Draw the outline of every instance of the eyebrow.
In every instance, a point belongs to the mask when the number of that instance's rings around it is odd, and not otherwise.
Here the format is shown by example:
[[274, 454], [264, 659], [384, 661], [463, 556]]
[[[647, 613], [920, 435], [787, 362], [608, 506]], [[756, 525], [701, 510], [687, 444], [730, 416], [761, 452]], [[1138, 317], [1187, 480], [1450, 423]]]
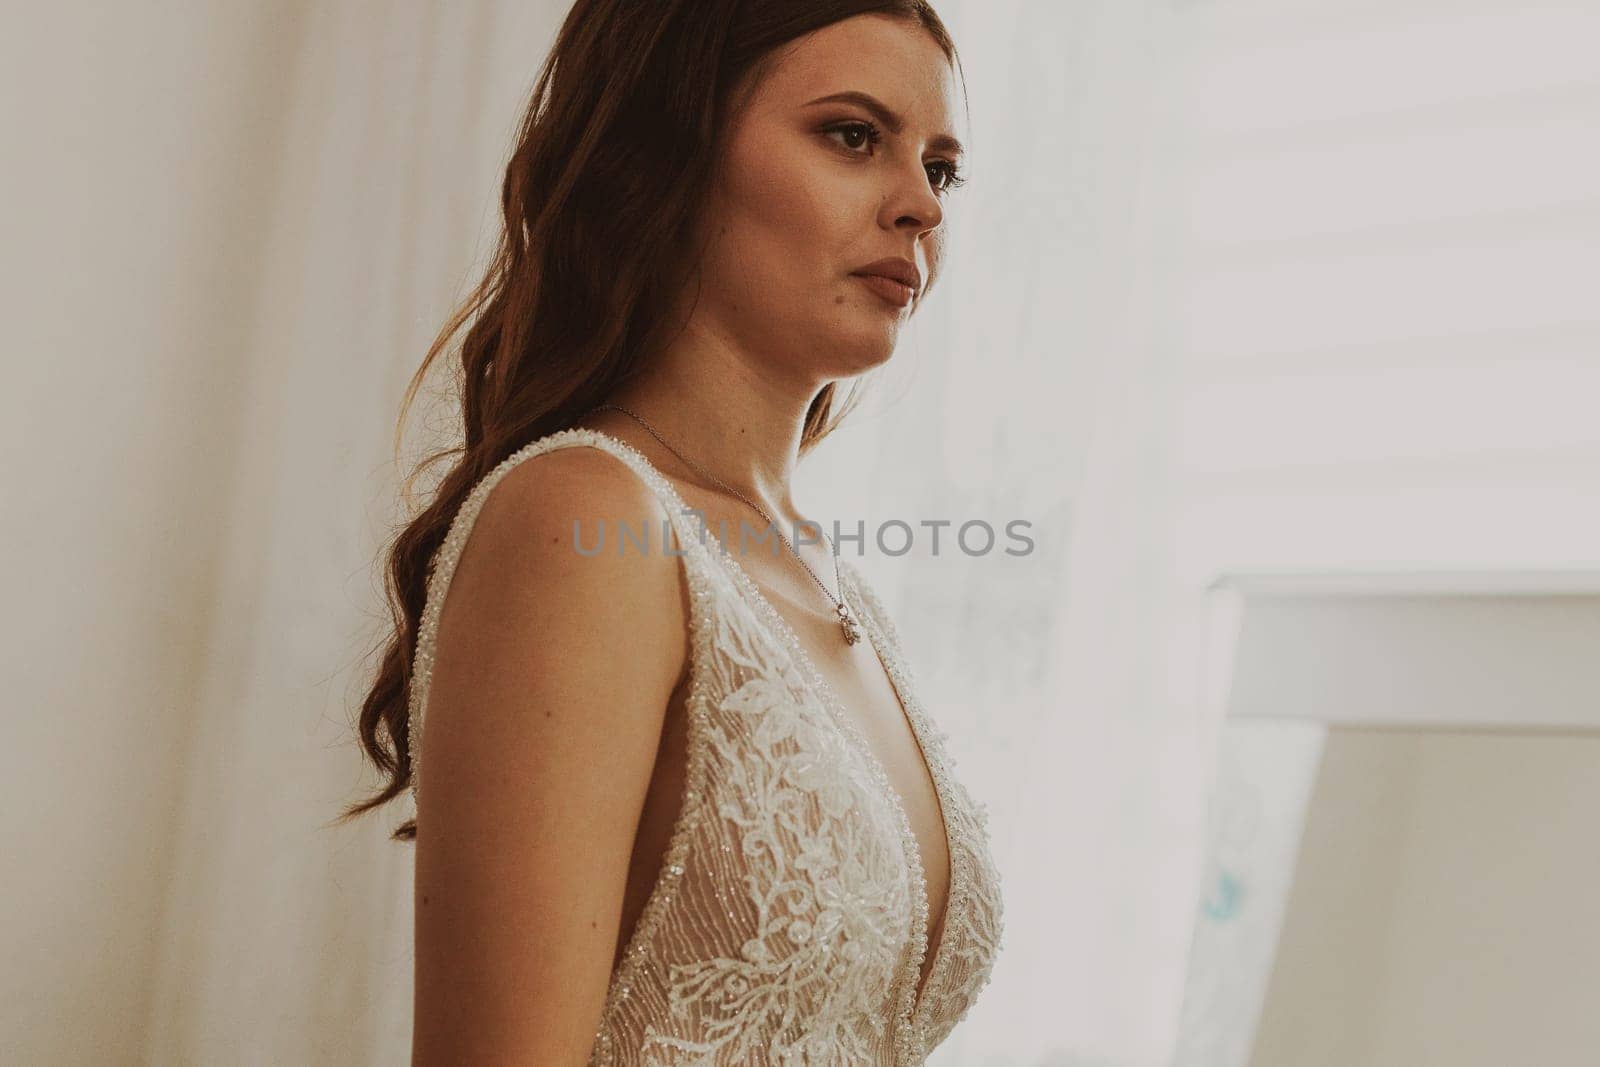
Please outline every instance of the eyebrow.
[[[876, 98], [862, 91], [845, 91], [822, 96], [807, 102], [806, 107], [826, 103], [844, 102], [856, 104], [867, 110], [892, 132], [898, 135], [903, 130], [903, 118]], [[965, 154], [964, 146], [954, 137], [946, 133], [936, 135], [929, 140], [929, 148], [961, 156]]]

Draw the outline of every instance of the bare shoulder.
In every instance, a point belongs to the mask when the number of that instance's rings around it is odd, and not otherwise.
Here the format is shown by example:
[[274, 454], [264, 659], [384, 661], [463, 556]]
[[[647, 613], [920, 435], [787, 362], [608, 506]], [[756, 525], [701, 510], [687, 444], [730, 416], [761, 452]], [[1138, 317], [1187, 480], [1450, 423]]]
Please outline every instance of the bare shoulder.
[[[414, 1062], [583, 1062], [607, 988], [632, 847], [658, 750], [666, 708], [686, 664], [687, 597], [678, 557], [659, 551], [617, 553], [610, 524], [650, 522], [658, 539], [666, 509], [640, 477], [615, 456], [576, 446], [531, 456], [504, 474], [486, 496], [464, 546], [442, 608], [421, 751], [416, 884], [416, 1001]], [[581, 554], [574, 539], [575, 521], [589, 539], [602, 518], [608, 527], [605, 551]]]
[[[461, 557], [441, 614], [441, 642], [449, 615], [465, 616], [460, 625], [486, 624], [538, 631], [542, 644], [556, 651], [577, 630], [613, 654], [618, 643], [629, 644], [647, 638], [669, 645], [686, 630], [678, 559], [660, 548], [666, 509], [654, 492], [621, 460], [596, 448], [566, 447], [524, 459], [498, 480], [483, 502]], [[623, 523], [635, 531], [648, 531], [648, 549], [617, 536]], [[455, 610], [464, 601], [477, 602], [477, 610]], [[679, 659], [688, 646], [678, 644]]]
[[[490, 522], [506, 533], [566, 533], [566, 542], [571, 543], [573, 522], [583, 523], [583, 533], [592, 536], [597, 532], [596, 521], [604, 519], [608, 535], [617, 522], [628, 522], [637, 530], [643, 523], [651, 524], [653, 538], [659, 538], [661, 522], [667, 518], [666, 508], [650, 487], [622, 459], [593, 447], [565, 447], [524, 459], [503, 476], [484, 502], [478, 523]], [[674, 561], [665, 553], [651, 552], [650, 556]], [[617, 556], [614, 546], [608, 546], [613, 557]]]

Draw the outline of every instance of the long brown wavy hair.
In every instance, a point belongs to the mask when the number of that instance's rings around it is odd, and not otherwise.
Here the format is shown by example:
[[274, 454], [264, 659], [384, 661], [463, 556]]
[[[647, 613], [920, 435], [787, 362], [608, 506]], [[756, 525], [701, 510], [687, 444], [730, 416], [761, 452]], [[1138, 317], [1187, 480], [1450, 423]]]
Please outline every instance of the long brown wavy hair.
[[[904, 18], [925, 27], [959, 71], [955, 45], [931, 5], [918, 0], [576, 0], [541, 67], [501, 185], [503, 229], [485, 276], [442, 327], [406, 390], [396, 434], [396, 458], [406, 418], [429, 368], [460, 333], [458, 378], [464, 442], [423, 458], [402, 487], [407, 499], [418, 476], [440, 461], [454, 459], [426, 507], [399, 528], [386, 550], [386, 593], [394, 626], [376, 649], [382, 657], [359, 713], [358, 732], [366, 756], [388, 780], [378, 792], [346, 808], [336, 821], [344, 822], [406, 793], [413, 773], [408, 720], [412, 662], [431, 560], [469, 491], [502, 460], [529, 442], [566, 427], [605, 398], [670, 338], [672, 303], [698, 257], [690, 249], [730, 116], [782, 46], [806, 34], [855, 15], [877, 13]], [[800, 449], [803, 456], [837, 427], [859, 398], [854, 386], [835, 411], [834, 383], [826, 384], [808, 407]], [[392, 834], [394, 840], [415, 840], [415, 819], [409, 819]]]

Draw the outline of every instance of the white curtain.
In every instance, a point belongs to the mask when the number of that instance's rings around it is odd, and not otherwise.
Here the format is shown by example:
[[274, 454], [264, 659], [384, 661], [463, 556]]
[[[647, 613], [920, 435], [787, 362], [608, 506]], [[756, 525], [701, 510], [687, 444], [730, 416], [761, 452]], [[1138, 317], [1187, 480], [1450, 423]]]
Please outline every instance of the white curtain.
[[[12, 596], [5, 633], [4, 844], [6, 906], [0, 921], [0, 1058], [16, 1063], [387, 1064], [406, 1062], [411, 1018], [411, 848], [386, 839], [400, 809], [339, 828], [330, 819], [367, 786], [349, 727], [382, 619], [375, 554], [396, 512], [390, 432], [406, 380], [487, 249], [508, 138], [565, 5], [489, 0], [472, 4], [170, 3], [15, 5], [0, 55], [5, 126], [4, 267], [6, 491], [0, 501]], [[1176, 1022], [1201, 832], [1193, 800], [1199, 762], [1170, 573], [1172, 376], [1162, 351], [1164, 152], [1172, 11], [1154, 0], [949, 0], [939, 5], [962, 50], [972, 106], [972, 182], [958, 194], [952, 264], [863, 410], [801, 473], [816, 511], [876, 519], [1029, 520], [1032, 555], [868, 557], [969, 788], [988, 804], [1008, 904], [1005, 949], [985, 997], [933, 1061], [940, 1064], [1159, 1064]], [[438, 419], [411, 437], [410, 456], [432, 443]]]

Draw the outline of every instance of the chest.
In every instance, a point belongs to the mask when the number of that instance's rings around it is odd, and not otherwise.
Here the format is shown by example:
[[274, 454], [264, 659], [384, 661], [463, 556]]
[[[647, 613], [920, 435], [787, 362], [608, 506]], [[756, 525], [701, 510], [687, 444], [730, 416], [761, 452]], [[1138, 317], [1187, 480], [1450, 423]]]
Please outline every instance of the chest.
[[850, 602], [850, 584], [825, 543], [796, 536], [788, 544], [773, 538], [761, 541], [743, 537], [737, 516], [723, 513], [714, 499], [691, 494], [716, 542], [717, 585], [735, 599], [742, 599], [772, 644], [773, 655], [793, 657], [802, 673], [813, 673], [827, 691], [825, 698], [838, 718], [844, 719], [848, 740], [885, 774], [894, 806], [903, 811], [918, 844], [932, 917], [942, 916], [951, 875], [944, 802], [889, 662], [894, 652], [881, 648], [867, 625], [859, 598], [851, 605], [861, 638], [852, 645], [844, 639], [834, 597], [843, 596]]
[[[844, 593], [862, 620], [865, 640], [847, 645], [834, 618], [810, 605], [800, 606], [714, 567], [698, 570], [692, 668], [686, 692], [675, 694], [641, 825], [630, 880], [630, 925], [642, 904], [638, 944], [623, 947], [614, 981], [620, 991], [642, 982], [684, 1019], [737, 1012], [716, 1025], [735, 1043], [770, 1026], [815, 1032], [824, 1046], [854, 1049], [850, 1062], [889, 1062], [891, 1047], [912, 1056], [957, 1016], [990, 957], [988, 867], [975, 866], [971, 801], [945, 770], [941, 735], [922, 712], [879, 605], [849, 576]], [[772, 1035], [750, 1038], [764, 1049]]]
[[[888, 799], [899, 802], [915, 839], [925, 881], [929, 907], [930, 935], [937, 940], [950, 891], [952, 860], [942, 798], [891, 672], [867, 637], [852, 646], [844, 643], [836, 620], [780, 600], [773, 606], [805, 649], [808, 661], [837, 699], [835, 711], [847, 716], [856, 737], [842, 731], [837, 736], [839, 750], [853, 757], [864, 751], [880, 765], [891, 793]], [[682, 809], [681, 800], [687, 779], [689, 755], [688, 680], [672, 696], [634, 847], [623, 910], [623, 921], [617, 948], [619, 954], [644, 905]], [[760, 635], [773, 641], [762, 651], [771, 657], [784, 654], [779, 636], [766, 630]], [[752, 614], [747, 621], [761, 628], [761, 620]]]

